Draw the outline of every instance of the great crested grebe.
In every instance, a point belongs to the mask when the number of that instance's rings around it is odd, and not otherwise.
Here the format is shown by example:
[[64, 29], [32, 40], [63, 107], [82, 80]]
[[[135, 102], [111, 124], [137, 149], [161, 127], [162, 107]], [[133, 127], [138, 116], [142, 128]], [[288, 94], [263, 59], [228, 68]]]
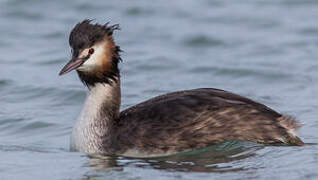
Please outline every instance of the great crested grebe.
[[121, 60], [120, 55], [121, 50], [115, 43], [113, 37], [113, 31], [119, 29], [118, 25], [108, 25], [92, 24], [90, 20], [84, 20], [76, 25], [70, 33], [69, 41], [72, 51], [72, 59], [64, 66], [59, 75], [65, 74], [76, 69], [80, 79], [88, 88], [88, 95], [84, 106], [72, 132], [71, 141], [71, 150], [94, 154], [112, 154], [139, 157], [145, 157], [167, 155], [201, 148], [231, 140], [253, 141], [258, 143], [273, 144], [304, 145], [301, 139], [296, 136], [295, 131], [300, 127], [299, 123], [289, 116], [283, 115], [264, 105], [238, 95], [218, 89], [206, 88], [180, 91], [158, 96], [119, 112], [121, 100], [120, 79], [118, 64]]

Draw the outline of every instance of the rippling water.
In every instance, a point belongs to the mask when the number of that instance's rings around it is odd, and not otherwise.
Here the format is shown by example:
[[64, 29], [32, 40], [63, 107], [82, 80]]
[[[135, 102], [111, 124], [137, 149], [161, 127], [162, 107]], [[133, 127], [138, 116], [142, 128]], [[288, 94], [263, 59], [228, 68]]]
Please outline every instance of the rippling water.
[[[262, 0], [254, 1], [220, 0], [130, 1], [113, 2], [101, 1], [96, 2], [80, 0], [73, 1], [23, 0], [0, 0], [0, 169], [0, 179], [66, 179], [283, 179], [318, 179], [318, 137], [317, 84], [318, 52], [318, 0]], [[312, 144], [302, 147], [269, 147], [251, 143], [235, 142], [227, 142], [219, 146], [174, 156], [150, 159], [138, 159], [119, 157], [90, 157], [84, 154], [69, 152], [69, 137], [71, 129], [84, 101], [86, 90], [78, 80], [75, 73], [58, 78], [57, 73], [70, 56], [68, 44], [68, 34], [74, 25], [85, 18], [92, 18], [101, 23], [108, 21], [121, 24], [122, 30], [115, 33], [116, 41], [124, 51], [121, 65], [123, 93], [123, 109], [156, 95], [177, 90], [201, 87], [215, 87], [235, 92], [261, 102], [281, 112], [292, 115], [305, 124], [299, 133], [304, 141]]]

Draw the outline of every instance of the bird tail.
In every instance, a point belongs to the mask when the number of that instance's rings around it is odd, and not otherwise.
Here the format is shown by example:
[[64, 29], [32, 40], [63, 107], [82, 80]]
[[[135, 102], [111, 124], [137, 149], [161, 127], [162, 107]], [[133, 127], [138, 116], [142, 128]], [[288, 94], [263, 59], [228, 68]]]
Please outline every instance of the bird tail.
[[305, 145], [303, 141], [297, 136], [297, 131], [302, 125], [303, 124], [299, 122], [293, 118], [289, 116], [284, 115], [276, 119], [280, 122], [278, 123], [287, 130], [288, 136], [286, 137], [285, 138], [286, 143], [290, 145], [301, 146]]

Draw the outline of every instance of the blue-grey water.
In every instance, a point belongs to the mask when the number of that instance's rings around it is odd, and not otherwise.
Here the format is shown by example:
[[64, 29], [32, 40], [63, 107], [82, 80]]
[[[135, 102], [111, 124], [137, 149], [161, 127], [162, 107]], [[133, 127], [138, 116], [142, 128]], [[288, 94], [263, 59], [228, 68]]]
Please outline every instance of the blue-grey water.
[[[88, 179], [220, 179], [318, 179], [318, 131], [318, 97], [318, 0], [197, 0], [151, 1], [147, 0], [131, 1], [94, 1], [76, 0], [72, 1], [56, 0], [0, 0], [0, 180], [19, 179], [29, 180], [40, 179]], [[58, 72], [70, 57], [70, 50], [68, 46], [68, 35], [73, 26], [85, 18], [91, 18], [100, 23], [109, 21], [120, 24], [122, 30], [115, 33], [115, 39], [124, 51], [122, 55], [123, 61], [120, 66], [122, 76], [122, 109], [157, 95], [177, 90], [204, 87], [220, 88], [243, 95], [265, 104], [281, 112], [292, 115], [304, 124], [298, 135], [309, 145], [302, 147], [266, 146], [250, 143], [231, 142], [194, 152], [168, 157], [149, 159], [142, 159], [118, 157], [90, 157], [81, 153], [69, 152], [69, 136], [73, 125], [85, 99], [86, 89], [80, 82], [74, 72], [58, 78]]]

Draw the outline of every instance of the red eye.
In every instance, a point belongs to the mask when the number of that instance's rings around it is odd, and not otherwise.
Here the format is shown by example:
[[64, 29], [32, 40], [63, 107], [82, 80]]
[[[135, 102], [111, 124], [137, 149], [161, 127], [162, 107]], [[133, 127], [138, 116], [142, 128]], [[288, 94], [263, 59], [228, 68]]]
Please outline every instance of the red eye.
[[94, 49], [92, 48], [90, 48], [88, 52], [91, 56], [94, 52]]

